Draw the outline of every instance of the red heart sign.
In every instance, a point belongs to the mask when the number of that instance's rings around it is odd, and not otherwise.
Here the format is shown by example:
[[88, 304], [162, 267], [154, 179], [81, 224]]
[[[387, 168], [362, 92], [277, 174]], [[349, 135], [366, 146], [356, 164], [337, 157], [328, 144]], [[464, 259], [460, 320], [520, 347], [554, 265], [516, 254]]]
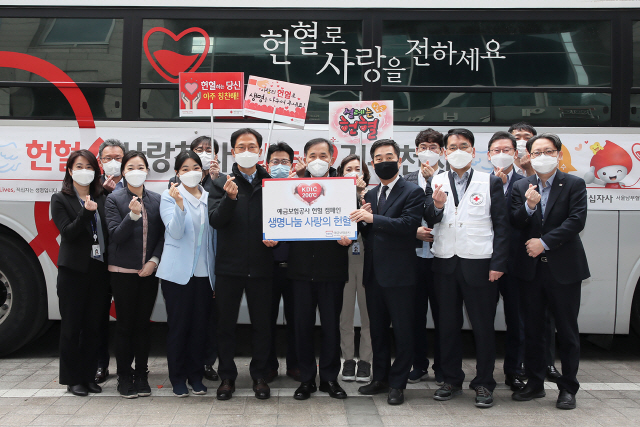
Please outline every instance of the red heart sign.
[[299, 184], [296, 188], [297, 193], [306, 203], [310, 205], [314, 201], [319, 198], [322, 194], [322, 186], [318, 183], [313, 183], [311, 184], [307, 183], [305, 184]]
[[[161, 27], [154, 27], [146, 33], [143, 43], [145, 53], [149, 61], [155, 70], [164, 78], [168, 81], [174, 83], [178, 83], [179, 72], [189, 72], [197, 70], [204, 60], [209, 51], [210, 41], [208, 34], [203, 29], [195, 27], [186, 29], [176, 36], [173, 32]], [[168, 50], [159, 50], [151, 54], [148, 46], [148, 42], [151, 35], [157, 32], [161, 32], [170, 36], [173, 40], [177, 42], [185, 35], [194, 32], [201, 34], [205, 39], [205, 45], [203, 50], [198, 59], [198, 55], [184, 55]], [[167, 74], [165, 70], [172, 75]]]
[[632, 147], [632, 152], [637, 159], [640, 160], [640, 143], [634, 143]]

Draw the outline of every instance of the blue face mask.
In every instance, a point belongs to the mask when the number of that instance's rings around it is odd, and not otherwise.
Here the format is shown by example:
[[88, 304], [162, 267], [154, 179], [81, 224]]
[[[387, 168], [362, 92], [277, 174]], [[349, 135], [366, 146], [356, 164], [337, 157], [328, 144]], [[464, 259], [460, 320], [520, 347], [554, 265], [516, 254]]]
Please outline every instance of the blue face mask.
[[286, 178], [289, 176], [290, 168], [289, 166], [285, 166], [285, 165], [280, 164], [270, 168], [270, 174], [272, 178]]

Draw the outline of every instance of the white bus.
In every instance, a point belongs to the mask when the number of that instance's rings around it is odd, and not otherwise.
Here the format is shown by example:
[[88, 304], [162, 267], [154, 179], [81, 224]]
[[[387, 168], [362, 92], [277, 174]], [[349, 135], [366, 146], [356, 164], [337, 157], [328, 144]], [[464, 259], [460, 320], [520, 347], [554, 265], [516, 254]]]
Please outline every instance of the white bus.
[[[412, 139], [419, 130], [429, 127], [442, 131], [463, 126], [475, 132], [478, 155], [474, 167], [490, 170], [486, 158], [486, 143], [493, 132], [506, 129], [514, 122], [527, 121], [539, 130], [558, 133], [565, 144], [563, 170], [582, 176], [588, 174], [596, 156], [601, 159], [614, 144], [624, 149], [630, 161], [622, 188], [589, 183], [589, 213], [583, 237], [592, 277], [583, 283], [580, 331], [592, 334], [629, 334], [631, 326], [640, 332], [640, 160], [640, 78], [640, 12], [635, 1], [601, 1], [571, 0], [563, 2], [542, 1], [500, 0], [489, 5], [469, 0], [451, 0], [445, 10], [437, 2], [409, 0], [390, 8], [387, 2], [370, 0], [365, 7], [355, 2], [327, 0], [320, 6], [285, 0], [273, 0], [268, 7], [251, 0], [238, 0], [232, 8], [218, 0], [155, 1], [152, 6], [132, 7], [130, 2], [102, 0], [97, 2], [2, 1], [0, 14], [0, 355], [9, 353], [32, 341], [59, 315], [56, 292], [58, 233], [48, 213], [51, 192], [59, 190], [65, 159], [71, 149], [89, 148], [95, 151], [101, 139], [116, 138], [147, 153], [152, 169], [149, 185], [161, 192], [172, 175], [173, 157], [199, 135], [211, 133], [207, 119], [179, 119], [177, 74], [186, 71], [241, 72], [311, 86], [311, 94], [304, 131], [276, 125], [271, 140], [285, 140], [299, 152], [307, 139], [327, 135], [329, 101], [394, 100], [394, 138], [402, 146], [403, 174], [418, 167]], [[229, 171], [232, 161], [227, 139], [237, 127], [254, 126], [266, 136], [268, 123], [247, 117], [239, 119], [215, 119], [214, 136], [221, 144], [220, 156], [223, 172]], [[152, 320], [165, 320], [163, 301], [159, 296]], [[338, 158], [357, 150], [357, 146], [337, 145]], [[498, 310], [496, 329], [504, 329], [502, 310]], [[239, 321], [249, 320], [244, 312]]]

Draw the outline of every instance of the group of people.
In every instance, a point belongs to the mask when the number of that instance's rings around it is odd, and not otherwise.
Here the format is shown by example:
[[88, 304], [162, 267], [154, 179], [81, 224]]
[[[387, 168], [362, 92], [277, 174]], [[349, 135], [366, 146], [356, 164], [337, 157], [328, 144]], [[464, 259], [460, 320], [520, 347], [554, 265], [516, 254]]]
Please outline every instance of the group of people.
[[[149, 167], [144, 152], [126, 150], [118, 140], [107, 140], [100, 146], [98, 158], [86, 149], [70, 154], [61, 192], [52, 196], [52, 217], [61, 234], [57, 291], [62, 321], [60, 344], [60, 383], [76, 396], [99, 392], [108, 370], [104, 338], [111, 296], [115, 303], [118, 392], [128, 398], [151, 395], [148, 379], [149, 325], [160, 282], [167, 312], [167, 355], [170, 380], [176, 397], [208, 393], [202, 378], [221, 381], [216, 393], [219, 400], [231, 399], [236, 388], [236, 326], [242, 298], [245, 294], [251, 323], [251, 359], [249, 370], [257, 399], [270, 398], [270, 383], [279, 375], [275, 333], [281, 298], [287, 325], [286, 375], [301, 383], [292, 397], [304, 401], [318, 390], [340, 400], [348, 397], [338, 380], [367, 382], [357, 390], [363, 395], [386, 394], [389, 405], [403, 404], [406, 384], [428, 378], [429, 361], [426, 325], [429, 306], [435, 326], [434, 352], [435, 400], [448, 400], [462, 393], [462, 331], [465, 306], [475, 339], [477, 373], [469, 387], [475, 390], [475, 405], [482, 408], [493, 406], [495, 347], [494, 321], [499, 295], [503, 296], [507, 330], [504, 371], [515, 401], [544, 397], [544, 377], [556, 382], [560, 391], [556, 406], [562, 409], [575, 409], [580, 342], [577, 321], [582, 281], [590, 276], [579, 234], [586, 222], [587, 197], [584, 180], [558, 170], [563, 145], [555, 134], [537, 134], [532, 126], [521, 122], [505, 132], [496, 132], [488, 142], [488, 158], [495, 170], [490, 174], [471, 167], [476, 155], [474, 134], [465, 128], [452, 129], [445, 135], [430, 128], [419, 133], [414, 142], [421, 169], [401, 177], [402, 158], [398, 144], [386, 138], [370, 145], [371, 165], [381, 183], [369, 189], [370, 169], [356, 154], [345, 157], [337, 168], [332, 167], [334, 146], [322, 137], [308, 141], [296, 163], [293, 149], [283, 141], [268, 146], [263, 167], [258, 163], [263, 153], [262, 136], [250, 127], [235, 131], [229, 139], [235, 161], [228, 176], [220, 172], [217, 141], [201, 136], [175, 158], [175, 176], [161, 195], [145, 188]], [[262, 239], [262, 179], [296, 177], [354, 177], [357, 208], [349, 215], [358, 225], [358, 240], [277, 242]], [[323, 339], [317, 364], [313, 341], [318, 311]], [[357, 299], [361, 323], [358, 358], [356, 363], [354, 317]], [[558, 334], [562, 374], [554, 368], [555, 330]], [[395, 339], [395, 359], [392, 364], [391, 330]]]

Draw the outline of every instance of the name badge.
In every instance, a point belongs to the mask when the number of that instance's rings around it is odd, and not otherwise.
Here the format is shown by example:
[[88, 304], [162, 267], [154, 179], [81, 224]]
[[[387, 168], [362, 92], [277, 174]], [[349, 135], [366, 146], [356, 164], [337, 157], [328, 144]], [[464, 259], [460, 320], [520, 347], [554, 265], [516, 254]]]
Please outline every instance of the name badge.
[[101, 256], [101, 252], [99, 244], [94, 244], [96, 245], [92, 245], [91, 252], [92, 257], [97, 258], [98, 258]]
[[359, 241], [358, 243], [357, 241], [352, 244], [352, 254], [355, 255], [360, 255], [360, 248]]

